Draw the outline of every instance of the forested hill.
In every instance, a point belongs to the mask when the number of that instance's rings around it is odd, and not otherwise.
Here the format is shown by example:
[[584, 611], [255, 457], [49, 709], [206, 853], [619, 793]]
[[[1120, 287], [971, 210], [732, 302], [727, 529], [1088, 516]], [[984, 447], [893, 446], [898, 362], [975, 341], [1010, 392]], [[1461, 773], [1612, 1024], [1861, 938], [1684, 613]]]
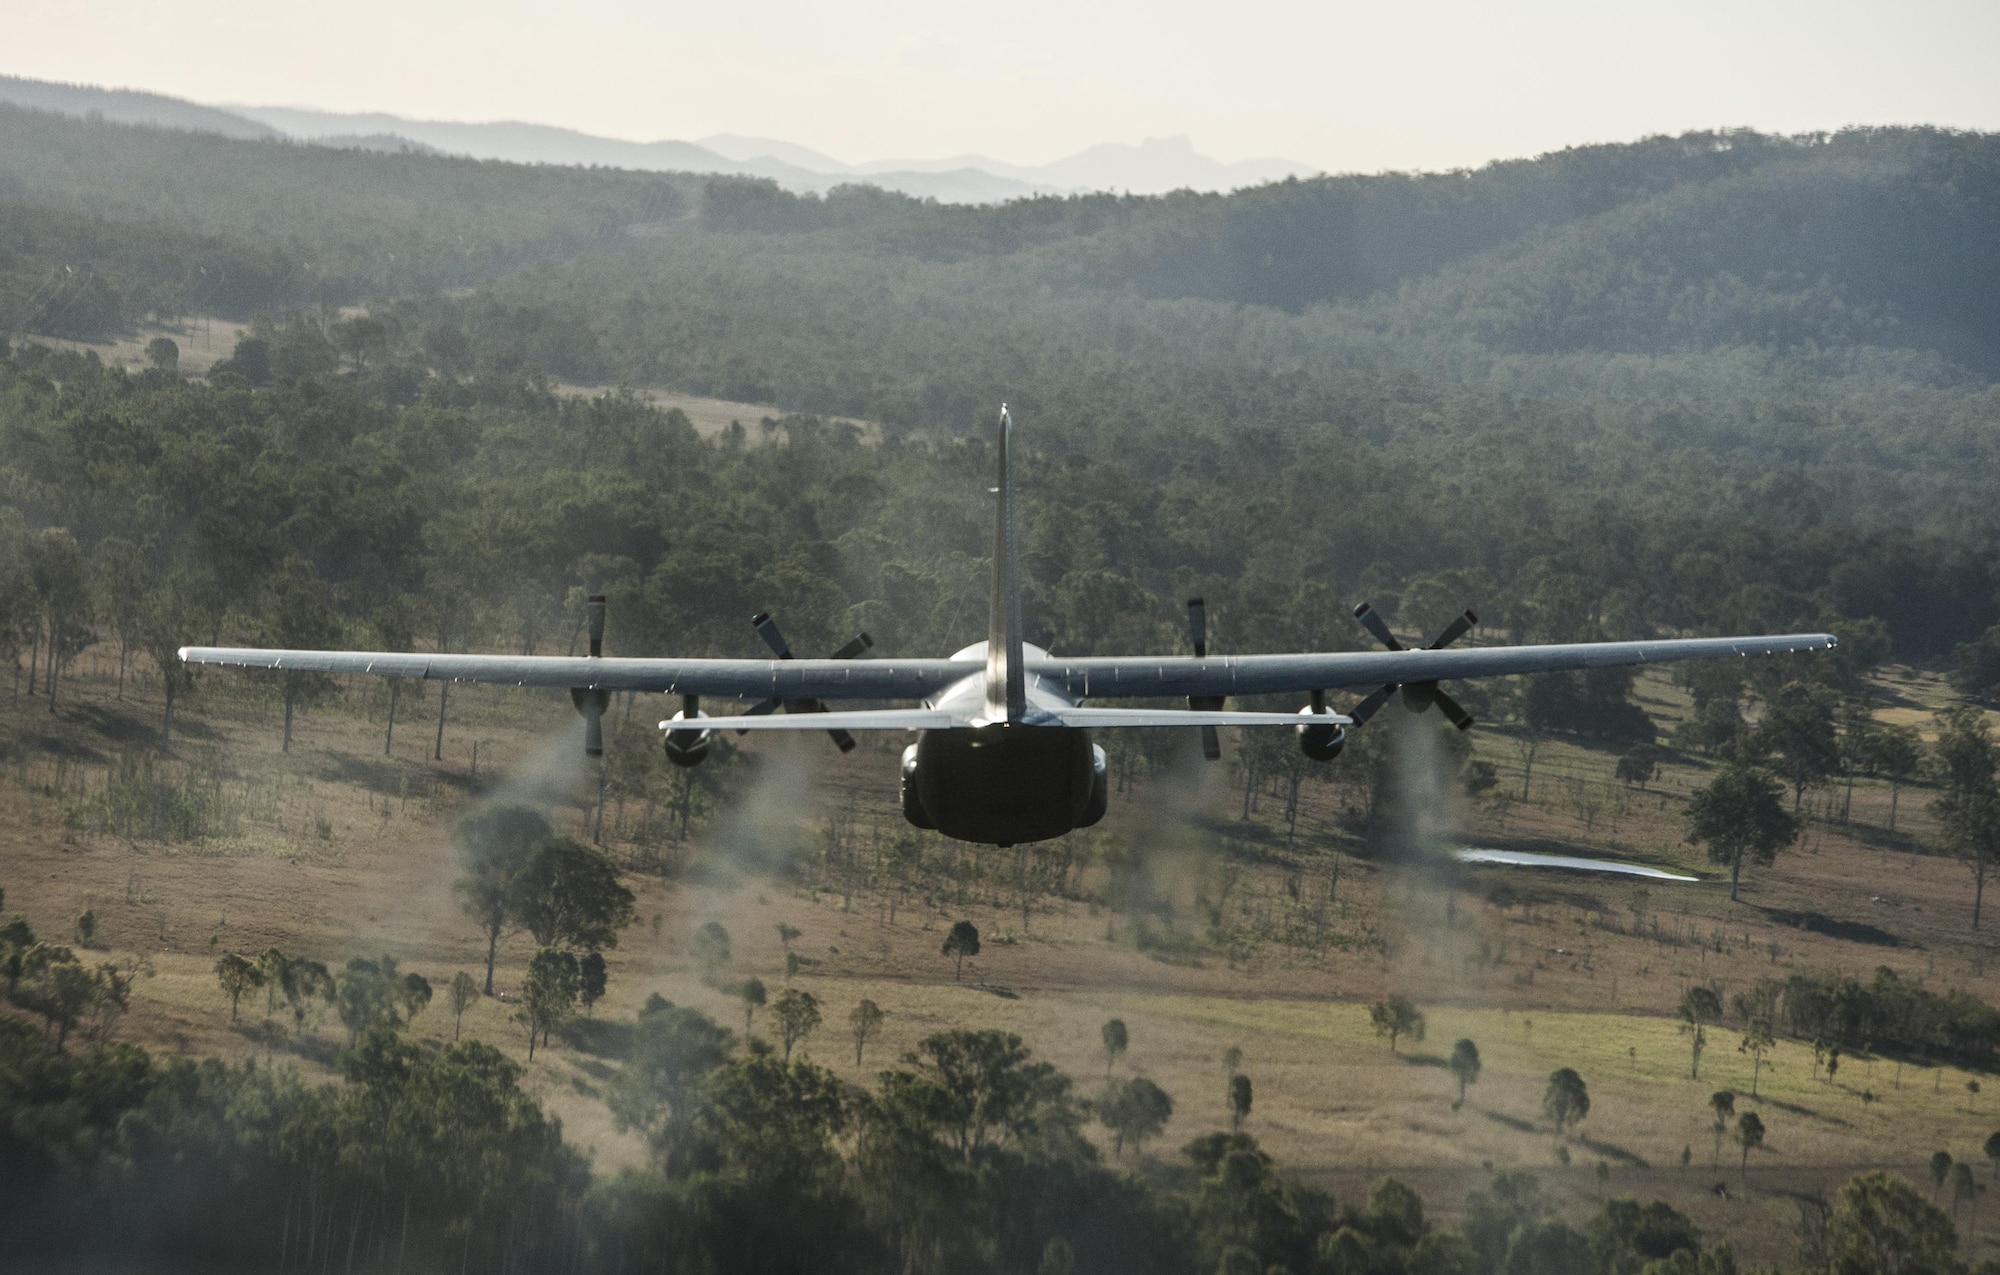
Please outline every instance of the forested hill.
[[[769, 182], [486, 163], [433, 156], [373, 154], [126, 126], [0, 106], [0, 200], [173, 228], [285, 254], [293, 277], [270, 291], [269, 309], [319, 299], [356, 301], [488, 278], [535, 260], [573, 258], [613, 248], [633, 231], [695, 240], [746, 235], [809, 240], [812, 259], [858, 256], [879, 264], [1004, 264], [1006, 279], [1134, 298], [1199, 299], [1300, 311], [1333, 305], [1378, 338], [1467, 341], [1500, 353], [1660, 353], [1747, 346], [1789, 352], [1868, 348], [1926, 352], [1986, 376], [2000, 368], [2000, 137], [1925, 129], [1877, 129], [1789, 139], [1735, 131], [1582, 147], [1465, 172], [1341, 177], [1282, 182], [1229, 195], [1041, 198], [992, 207], [941, 206], [855, 186], [821, 197], [788, 195]], [[60, 264], [88, 264], [90, 252], [74, 248]]]
[[[764, 183], [350, 152], [137, 128], [0, 108], [0, 326], [23, 353], [0, 375], [0, 494], [29, 528], [66, 527], [86, 553], [107, 542], [144, 547], [157, 578], [205, 582], [208, 631], [256, 637], [305, 571], [346, 620], [481, 583], [451, 642], [524, 647], [577, 590], [626, 589], [621, 615], [654, 615], [627, 650], [735, 651], [742, 609], [777, 605], [835, 644], [857, 623], [911, 651], [958, 641], [959, 593], [978, 574], [980, 433], [1002, 398], [1015, 404], [1030, 452], [1035, 636], [1078, 652], [1170, 648], [1175, 598], [1204, 591], [1248, 646], [1348, 641], [1344, 609], [1361, 595], [1427, 620], [1471, 604], [1521, 637], [1795, 628], [1880, 621], [1905, 659], [1940, 658], [2000, 620], [2000, 523], [1990, 497], [2000, 464], [2000, 388], [1994, 387], [1997, 138], [1907, 129], [1804, 139], [1705, 135], [1581, 149], [1462, 174], [1292, 181], [1230, 196], [1047, 198], [992, 208], [939, 207], [860, 187], [802, 199]], [[642, 384], [882, 423], [884, 448], [822, 453], [808, 421], [787, 426], [789, 463], [683, 437], [686, 426], [619, 398], [586, 409], [551, 397], [544, 377]], [[36, 332], [85, 333], [204, 307], [268, 315], [224, 375], [190, 385], [169, 366], [129, 379], [33, 348]]]

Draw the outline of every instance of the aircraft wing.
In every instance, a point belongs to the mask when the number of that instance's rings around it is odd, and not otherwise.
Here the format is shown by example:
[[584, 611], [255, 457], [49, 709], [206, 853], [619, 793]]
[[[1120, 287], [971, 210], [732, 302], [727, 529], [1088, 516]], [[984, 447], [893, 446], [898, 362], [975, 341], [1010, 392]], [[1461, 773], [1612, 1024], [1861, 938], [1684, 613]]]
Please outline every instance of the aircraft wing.
[[[1385, 684], [1474, 678], [1549, 671], [1830, 649], [1837, 640], [1827, 633], [1778, 636], [1404, 651], [1276, 654], [1199, 658], [1134, 656], [1028, 660], [1028, 675], [1061, 684], [1077, 698], [1234, 696], [1327, 689], [1371, 690]], [[979, 661], [943, 659], [787, 660], [540, 657], [188, 647], [179, 652], [186, 663], [260, 669], [366, 674], [458, 682], [656, 692], [751, 700], [924, 699], [985, 668]], [[1179, 724], [1205, 724], [1183, 714]], [[810, 729], [828, 726], [822, 714]], [[1253, 724], [1231, 713], [1236, 724]]]
[[1201, 658], [1107, 657], [1034, 661], [1029, 673], [1064, 685], [1071, 694], [1082, 698], [1220, 696], [1308, 692], [1314, 689], [1372, 690], [1385, 684], [1465, 679], [1564, 670], [1826, 650], [1838, 643], [1829, 633], [1768, 636], [1397, 651], [1251, 655]]
[[793, 659], [789, 660], [538, 657], [200, 647], [183, 647], [179, 653], [185, 663], [257, 669], [366, 674], [457, 682], [672, 693], [753, 700], [842, 699], [922, 699], [984, 668], [972, 661], [871, 659], [867, 660]]

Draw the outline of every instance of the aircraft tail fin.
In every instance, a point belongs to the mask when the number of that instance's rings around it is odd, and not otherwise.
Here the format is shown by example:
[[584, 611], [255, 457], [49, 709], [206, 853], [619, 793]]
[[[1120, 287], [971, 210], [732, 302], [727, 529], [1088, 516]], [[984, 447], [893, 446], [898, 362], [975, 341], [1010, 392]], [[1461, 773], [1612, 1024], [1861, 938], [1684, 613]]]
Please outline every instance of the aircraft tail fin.
[[996, 493], [996, 526], [986, 668], [986, 715], [987, 721], [1019, 723], [1026, 715], [1026, 703], [1017, 527], [1013, 499], [1013, 474], [1011, 456], [1012, 417], [1003, 403], [998, 424], [998, 469]]

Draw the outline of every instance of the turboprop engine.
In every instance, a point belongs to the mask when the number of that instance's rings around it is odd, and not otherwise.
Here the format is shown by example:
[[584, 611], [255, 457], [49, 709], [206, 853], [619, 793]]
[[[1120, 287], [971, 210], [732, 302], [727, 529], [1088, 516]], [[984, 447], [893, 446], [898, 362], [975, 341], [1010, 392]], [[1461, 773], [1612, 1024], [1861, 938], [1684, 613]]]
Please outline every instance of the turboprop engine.
[[[1339, 756], [1346, 744], [1346, 732], [1341, 725], [1329, 723], [1322, 725], [1302, 724], [1296, 728], [1301, 751], [1310, 759], [1321, 762], [1331, 762]], [[1303, 716], [1328, 714], [1323, 691], [1315, 690], [1311, 696], [1311, 702], [1300, 710]]]
[[[680, 767], [692, 767], [700, 764], [708, 756], [712, 741], [712, 731], [705, 728], [690, 727], [670, 729], [664, 734], [664, 751], [669, 762]], [[674, 714], [671, 720], [675, 722], [696, 722], [710, 715], [700, 710], [698, 696], [683, 695], [683, 708]]]

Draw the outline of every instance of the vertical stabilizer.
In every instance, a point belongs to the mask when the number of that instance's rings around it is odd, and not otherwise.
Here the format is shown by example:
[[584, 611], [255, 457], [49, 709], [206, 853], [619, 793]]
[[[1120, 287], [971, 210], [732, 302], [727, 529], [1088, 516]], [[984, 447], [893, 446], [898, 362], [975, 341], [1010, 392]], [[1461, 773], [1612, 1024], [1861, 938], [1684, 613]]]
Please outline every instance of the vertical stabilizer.
[[998, 434], [998, 472], [996, 494], [996, 526], [986, 670], [986, 719], [991, 722], [1020, 722], [1025, 716], [1026, 702], [1017, 536], [1013, 498], [1013, 475], [1011, 459], [1011, 416], [1005, 404], [1001, 407]]

